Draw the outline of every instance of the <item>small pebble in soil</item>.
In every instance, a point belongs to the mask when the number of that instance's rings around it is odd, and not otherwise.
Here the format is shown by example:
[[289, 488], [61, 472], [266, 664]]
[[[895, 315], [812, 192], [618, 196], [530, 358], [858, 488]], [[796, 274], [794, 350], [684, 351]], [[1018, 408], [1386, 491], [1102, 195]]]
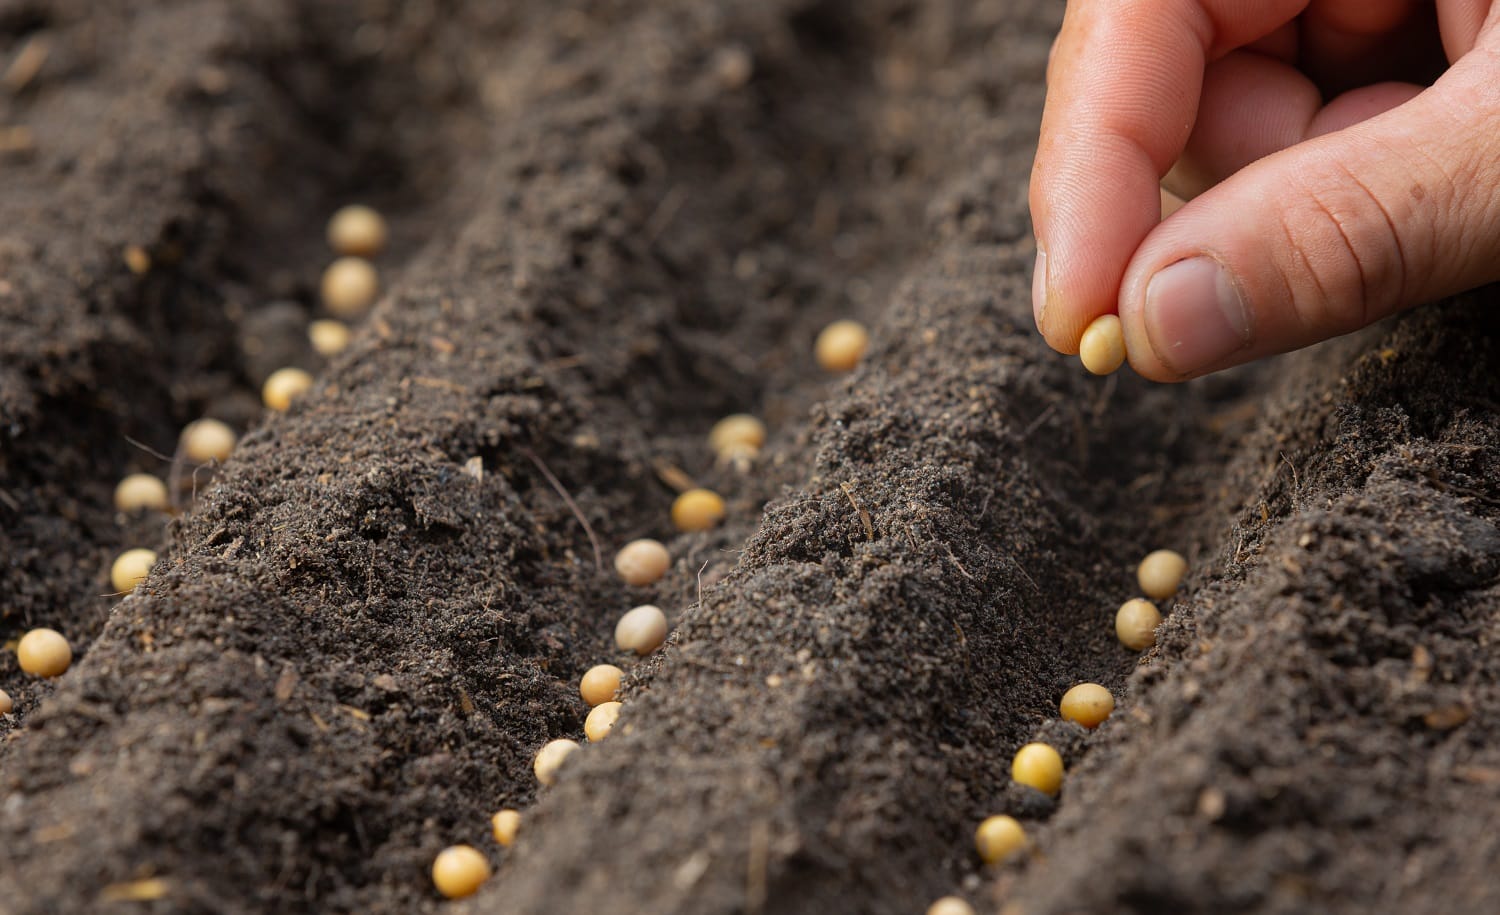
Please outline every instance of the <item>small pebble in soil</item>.
[[1113, 696], [1104, 686], [1092, 683], [1084, 683], [1072, 687], [1063, 695], [1060, 705], [1060, 711], [1062, 719], [1078, 723], [1088, 729], [1093, 729], [1107, 719], [1114, 709], [1115, 703]]
[[320, 319], [310, 323], [308, 329], [309, 341], [315, 351], [325, 358], [334, 356], [342, 352], [348, 345], [351, 335], [348, 326], [340, 321], [329, 319]]
[[934, 901], [927, 910], [926, 915], [975, 915], [975, 911], [964, 899], [954, 896], [947, 896]]
[[1004, 861], [1024, 848], [1027, 841], [1025, 831], [1019, 822], [1012, 817], [1005, 815], [997, 815], [986, 818], [975, 831], [975, 847], [980, 857], [985, 863], [992, 864]]
[[682, 532], [697, 532], [707, 530], [717, 525], [725, 517], [725, 503], [722, 497], [710, 490], [699, 488], [688, 490], [677, 497], [671, 509], [672, 523]]
[[617, 701], [607, 701], [594, 708], [586, 718], [584, 727], [587, 738], [591, 743], [603, 741], [617, 720], [622, 704]]
[[717, 422], [712, 428], [709, 435], [709, 444], [714, 452], [721, 455], [731, 447], [746, 447], [757, 450], [763, 446], [767, 436], [767, 430], [763, 422], [754, 416], [747, 414], [734, 414], [725, 417]]
[[14, 710], [14, 704], [10, 696], [2, 689], [0, 689], [0, 715], [8, 715]]
[[336, 211], [329, 221], [326, 232], [328, 244], [338, 254], [365, 257], [372, 257], [380, 253], [386, 245], [388, 234], [386, 222], [377, 211], [365, 205], [348, 205]]
[[45, 627], [28, 631], [17, 644], [17, 657], [19, 665], [24, 672], [40, 677], [49, 678], [60, 676], [71, 666], [72, 652], [66, 639], [56, 631]]
[[1116, 634], [1120, 642], [1128, 648], [1137, 651], [1144, 651], [1154, 646], [1156, 641], [1156, 629], [1161, 622], [1161, 616], [1155, 605], [1149, 601], [1141, 598], [1134, 598], [1124, 603], [1118, 610], [1115, 621]]
[[1050, 796], [1057, 795], [1062, 784], [1064, 769], [1062, 758], [1056, 749], [1044, 743], [1029, 743], [1019, 749], [1013, 758], [1012, 769], [1012, 779], [1018, 783], [1029, 786]]
[[130, 593], [146, 577], [157, 560], [157, 553], [151, 549], [137, 548], [122, 553], [112, 564], [110, 573], [111, 583], [117, 593]]
[[352, 320], [363, 316], [376, 299], [379, 291], [378, 275], [373, 265], [364, 259], [355, 257], [341, 257], [333, 262], [324, 272], [320, 286], [323, 303], [329, 312], [340, 318]]
[[590, 668], [582, 677], [580, 683], [580, 693], [585, 702], [592, 707], [611, 701], [619, 688], [625, 674], [617, 665], [601, 664]]
[[844, 319], [831, 323], [818, 334], [815, 344], [815, 357], [820, 367], [829, 372], [848, 372], [857, 367], [868, 349], [869, 333], [863, 324], [856, 321]]
[[534, 761], [533, 770], [539, 782], [547, 787], [553, 784], [559, 769], [568, 756], [581, 747], [578, 743], [569, 739], [556, 739], [545, 744], [538, 752]]
[[492, 832], [497, 843], [505, 847], [511, 846], [514, 842], [521, 823], [521, 815], [519, 811], [507, 807], [494, 814], [492, 818]]
[[313, 378], [309, 373], [299, 368], [287, 367], [273, 372], [264, 382], [262, 390], [263, 402], [267, 408], [280, 412], [286, 411], [290, 406], [293, 399], [306, 392], [313, 385]]
[[491, 869], [483, 854], [471, 846], [460, 844], [443, 849], [434, 860], [432, 867], [432, 879], [437, 890], [446, 897], [454, 899], [470, 896], [491, 876]]
[[1187, 560], [1180, 554], [1171, 550], [1162, 549], [1154, 551], [1146, 556], [1140, 563], [1137, 569], [1137, 580], [1146, 596], [1158, 600], [1169, 598], [1176, 592], [1187, 571]]
[[661, 609], [653, 605], [643, 605], [634, 608], [624, 614], [618, 622], [615, 631], [615, 639], [618, 647], [624, 650], [633, 651], [640, 655], [646, 655], [653, 651], [665, 641], [668, 633], [667, 618]]
[[114, 502], [117, 509], [124, 512], [140, 510], [165, 511], [168, 507], [168, 491], [162, 480], [150, 474], [138, 473], [129, 475], [122, 479], [115, 489]]
[[1095, 375], [1108, 375], [1119, 369], [1124, 363], [1126, 356], [1122, 327], [1119, 317], [1114, 314], [1106, 314], [1095, 319], [1085, 330], [1080, 340], [1079, 358], [1086, 370]]
[[663, 544], [653, 539], [644, 538], [629, 542], [616, 554], [614, 565], [617, 572], [626, 583], [636, 586], [650, 585], [658, 581], [665, 575], [671, 564], [670, 554]]
[[224, 423], [216, 419], [206, 418], [191, 422], [182, 433], [182, 449], [187, 458], [196, 463], [206, 463], [216, 460], [222, 462], [228, 459], [234, 448], [237, 440], [233, 431]]

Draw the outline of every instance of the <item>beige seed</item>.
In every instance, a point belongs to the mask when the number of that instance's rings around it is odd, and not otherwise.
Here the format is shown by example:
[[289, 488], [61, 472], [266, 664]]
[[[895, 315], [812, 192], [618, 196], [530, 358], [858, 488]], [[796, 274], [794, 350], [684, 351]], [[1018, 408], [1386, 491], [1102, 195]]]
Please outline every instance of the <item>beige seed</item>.
[[668, 625], [666, 617], [661, 609], [653, 605], [644, 605], [633, 608], [623, 615], [618, 622], [615, 631], [615, 639], [619, 648], [645, 655], [653, 651], [665, 641], [668, 633]]
[[114, 502], [117, 509], [126, 512], [140, 510], [165, 511], [168, 507], [168, 492], [165, 484], [158, 478], [150, 474], [138, 473], [126, 476], [117, 486], [114, 495]]
[[461, 844], [445, 848], [435, 859], [431, 868], [433, 882], [438, 891], [447, 898], [454, 899], [470, 896], [491, 876], [491, 869], [483, 854], [473, 847]]
[[857, 367], [868, 349], [869, 333], [863, 324], [852, 320], [839, 320], [828, 325], [817, 336], [815, 344], [815, 355], [817, 363], [825, 370], [831, 372], [848, 372]]
[[46, 678], [58, 677], [70, 667], [73, 653], [66, 639], [56, 631], [45, 627], [28, 631], [17, 644], [17, 659], [22, 670], [27, 673]]
[[767, 435], [765, 424], [753, 415], [745, 414], [733, 414], [718, 421], [709, 433], [709, 445], [716, 453], [721, 454], [731, 447], [747, 447], [758, 450], [764, 445]]
[[326, 358], [339, 354], [348, 346], [351, 336], [348, 326], [339, 320], [322, 319], [311, 322], [308, 328], [309, 340], [315, 351]]
[[146, 249], [138, 245], [127, 245], [124, 250], [123, 256], [128, 269], [137, 276], [145, 275], [151, 269], [152, 263], [151, 258]]
[[379, 291], [379, 280], [374, 266], [364, 259], [353, 257], [341, 257], [333, 262], [324, 272], [321, 283], [321, 293], [324, 304], [330, 313], [347, 320], [355, 319], [363, 316], [376, 299]]
[[288, 409], [293, 399], [306, 392], [313, 385], [313, 378], [309, 373], [299, 368], [287, 367], [273, 372], [266, 380], [262, 389], [263, 401], [266, 407], [275, 411], [282, 412]]
[[1136, 651], [1144, 651], [1155, 645], [1156, 639], [1155, 629], [1161, 624], [1161, 616], [1155, 605], [1145, 599], [1135, 598], [1124, 603], [1117, 612], [1115, 626], [1118, 639], [1126, 647]]
[[336, 211], [329, 221], [326, 234], [329, 245], [337, 254], [372, 257], [384, 250], [388, 236], [388, 229], [385, 221], [378, 212], [368, 206], [358, 205], [348, 205]]
[[1060, 703], [1060, 711], [1062, 719], [1076, 722], [1088, 729], [1093, 729], [1107, 719], [1114, 709], [1115, 703], [1113, 696], [1107, 689], [1100, 685], [1092, 683], [1083, 683], [1070, 688], [1063, 696]]
[[1024, 830], [1020, 823], [1010, 816], [999, 815], [986, 818], [975, 831], [975, 846], [980, 857], [985, 863], [994, 864], [1005, 860], [1025, 848], [1027, 839]]
[[1064, 772], [1063, 760], [1057, 750], [1044, 743], [1029, 743], [1020, 748], [1014, 756], [1012, 766], [1012, 777], [1014, 781], [1031, 787], [1046, 794], [1055, 796], [1061, 788]]
[[236, 437], [233, 431], [224, 423], [214, 419], [201, 419], [187, 425], [182, 434], [182, 448], [187, 458], [196, 463], [206, 463], [216, 460], [222, 462], [228, 459], [236, 444]]
[[540, 749], [535, 757], [533, 769], [538, 781], [545, 786], [550, 786], [554, 783], [558, 770], [569, 755], [581, 747], [577, 742], [567, 739], [557, 739], [549, 742]]
[[1163, 549], [1151, 552], [1140, 563], [1137, 569], [1138, 583], [1147, 597], [1159, 600], [1170, 598], [1178, 589], [1187, 571], [1187, 561], [1182, 555], [1172, 550]]
[[521, 823], [521, 813], [514, 809], [506, 808], [494, 814], [492, 818], [492, 832], [497, 843], [507, 848], [513, 844]]
[[681, 532], [695, 532], [707, 530], [717, 525], [725, 516], [725, 503], [722, 497], [710, 490], [698, 488], [688, 490], [677, 497], [671, 509], [671, 517], [674, 524]]
[[14, 704], [10, 696], [2, 689], [0, 689], [0, 715], [8, 715], [14, 710]]
[[115, 591], [122, 594], [132, 592], [140, 582], [145, 579], [157, 560], [157, 553], [151, 549], [137, 548], [122, 553], [112, 564], [110, 573], [112, 585]]
[[650, 585], [660, 580], [667, 572], [671, 563], [671, 557], [666, 547], [660, 542], [653, 539], [644, 538], [632, 541], [624, 546], [616, 555], [614, 563], [616, 571], [626, 583], [636, 586]]
[[975, 911], [964, 899], [954, 896], [947, 896], [934, 901], [927, 910], [926, 915], [975, 915]]
[[598, 742], [603, 741], [614, 725], [619, 715], [622, 704], [617, 701], [607, 701], [592, 709], [586, 718], [584, 727], [587, 738], [590, 742]]
[[1108, 375], [1119, 369], [1124, 363], [1126, 356], [1122, 325], [1118, 316], [1114, 314], [1106, 314], [1095, 319], [1085, 330], [1080, 340], [1079, 357], [1086, 369], [1096, 375]]
[[591, 708], [612, 700], [617, 692], [624, 677], [624, 673], [617, 665], [601, 664], [590, 668], [582, 677], [580, 683], [580, 695]]

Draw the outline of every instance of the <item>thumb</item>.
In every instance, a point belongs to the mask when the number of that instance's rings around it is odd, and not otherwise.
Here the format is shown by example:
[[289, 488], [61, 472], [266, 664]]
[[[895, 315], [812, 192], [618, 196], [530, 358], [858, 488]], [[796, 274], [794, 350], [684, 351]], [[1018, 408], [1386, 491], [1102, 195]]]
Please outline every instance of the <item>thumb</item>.
[[1247, 167], [1195, 199], [1152, 231], [1134, 254], [1121, 286], [1119, 312], [1133, 369], [1160, 382], [1180, 380], [1351, 332], [1398, 310], [1500, 279], [1500, 58], [1483, 49], [1460, 60], [1436, 85], [1400, 106], [1371, 119], [1283, 150]]

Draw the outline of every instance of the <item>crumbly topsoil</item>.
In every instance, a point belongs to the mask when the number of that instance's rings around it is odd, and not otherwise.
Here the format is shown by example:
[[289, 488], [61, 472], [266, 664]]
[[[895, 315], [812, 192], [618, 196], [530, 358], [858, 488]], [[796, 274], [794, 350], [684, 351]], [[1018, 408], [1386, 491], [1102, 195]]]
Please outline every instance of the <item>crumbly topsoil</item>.
[[[0, 652], [0, 684], [18, 703], [0, 728], [0, 911], [331, 912], [912, 913], [953, 892], [989, 913], [1499, 911], [1500, 719], [1500, 368], [1498, 295], [1489, 289], [1310, 352], [1182, 387], [1088, 377], [1030, 331], [1026, 184], [1056, 4], [787, 0], [552, 3], [0, 0], [0, 133], [0, 208], [0, 639], [48, 624], [71, 638], [79, 660], [59, 681], [36, 682]], [[350, 199], [378, 205], [393, 224], [383, 298], [347, 353], [324, 365], [306, 347], [327, 214]], [[1128, 653], [1111, 632], [1138, 558], [1157, 545], [1182, 549], [1194, 567], [1151, 653]], [[529, 763], [546, 739], [582, 736], [578, 675], [605, 660], [631, 672], [614, 735], [569, 759], [556, 787], [538, 792]], [[426, 874], [437, 850], [459, 840], [482, 848], [498, 872], [472, 901], [442, 903]], [[761, 414], [773, 434], [749, 473], [715, 465], [704, 439], [714, 419], [736, 410]], [[873, 326], [873, 352], [850, 377], [820, 374], [809, 352], [818, 327], [849, 315]], [[648, 600], [664, 606], [676, 630], [666, 649], [640, 663], [615, 652], [610, 632], [621, 611]], [[192, 468], [173, 452], [181, 425], [209, 414], [247, 433], [225, 467]], [[173, 519], [116, 516], [110, 489], [134, 469], [172, 477], [180, 511]], [[1010, 754], [1033, 738], [1059, 747], [1070, 772], [1056, 801], [1008, 783]], [[625, 587], [608, 569], [613, 548], [638, 535], [666, 540], [676, 564], [659, 586]], [[973, 826], [1000, 811], [1022, 818], [1035, 843], [1023, 859], [982, 870], [970, 847]], [[673, 535], [666, 512], [684, 478], [725, 493], [730, 518], [708, 534]], [[1084, 679], [1110, 686], [1120, 707], [1095, 733], [1057, 720], [1057, 698]], [[254, 393], [267, 373], [289, 363], [316, 369], [317, 386], [286, 415], [263, 416]], [[160, 548], [163, 560], [133, 596], [108, 596], [107, 562], [130, 545]], [[488, 837], [488, 814], [505, 805], [526, 811], [519, 843], [502, 851]], [[144, 275], [126, 266], [128, 245], [149, 253]]]

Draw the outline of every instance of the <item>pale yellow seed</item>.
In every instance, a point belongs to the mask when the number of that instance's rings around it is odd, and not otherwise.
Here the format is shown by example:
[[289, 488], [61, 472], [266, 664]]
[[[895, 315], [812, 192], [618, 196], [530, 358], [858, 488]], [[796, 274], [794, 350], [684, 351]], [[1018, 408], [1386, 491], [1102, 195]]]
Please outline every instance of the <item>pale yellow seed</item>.
[[335, 356], [347, 348], [351, 338], [351, 333], [347, 325], [340, 321], [328, 319], [322, 319], [311, 322], [308, 328], [308, 338], [315, 351], [326, 358]]
[[150, 474], [138, 473], [129, 475], [122, 479], [115, 489], [114, 502], [118, 510], [127, 512], [140, 510], [165, 511], [169, 504], [167, 486], [158, 478]]
[[1135, 598], [1124, 603], [1117, 612], [1115, 626], [1118, 639], [1126, 647], [1136, 651], [1144, 651], [1154, 646], [1156, 639], [1155, 629], [1161, 624], [1161, 616], [1155, 605], [1145, 599]]
[[1012, 761], [1012, 778], [1018, 783], [1029, 786], [1048, 795], [1056, 795], [1061, 787], [1064, 771], [1063, 761], [1057, 750], [1043, 743], [1029, 743], [1018, 750]]
[[446, 848], [437, 855], [432, 866], [432, 879], [437, 890], [447, 898], [454, 899], [470, 896], [480, 888], [491, 875], [490, 865], [481, 852], [471, 846], [459, 844]]
[[616, 665], [602, 664], [590, 668], [582, 677], [580, 683], [580, 693], [585, 702], [592, 707], [612, 700], [617, 692], [624, 677], [624, 672]]
[[138, 245], [127, 245], [124, 250], [124, 260], [129, 270], [134, 274], [138, 276], [146, 274], [151, 269], [152, 263], [149, 253], [142, 247]]
[[110, 573], [112, 586], [117, 593], [128, 593], [134, 590], [137, 585], [146, 578], [157, 559], [157, 553], [151, 549], [137, 548], [122, 553], [112, 564]]
[[567, 739], [557, 739], [549, 742], [540, 749], [535, 757], [533, 769], [538, 781], [547, 787], [554, 783], [558, 770], [569, 755], [581, 747], [577, 742]]
[[828, 325], [817, 336], [815, 344], [815, 355], [817, 363], [825, 370], [831, 372], [848, 372], [857, 367], [868, 349], [869, 333], [863, 324], [852, 320], [839, 320]]
[[1187, 571], [1188, 566], [1185, 558], [1175, 551], [1163, 549], [1151, 552], [1140, 563], [1137, 569], [1137, 578], [1142, 590], [1148, 597], [1159, 600], [1171, 597], [1178, 589]]
[[1063, 719], [1075, 722], [1088, 729], [1095, 728], [1110, 716], [1115, 706], [1115, 701], [1110, 691], [1100, 685], [1092, 683], [1083, 683], [1070, 688], [1063, 696], [1060, 703], [1060, 712]]
[[14, 708], [14, 704], [10, 696], [2, 689], [0, 689], [0, 715], [6, 715], [11, 713]]
[[730, 447], [747, 447], [758, 450], [764, 445], [767, 435], [767, 430], [763, 422], [754, 416], [747, 414], [733, 414], [718, 421], [709, 433], [709, 446], [717, 453], [722, 454]]
[[622, 705], [619, 701], [607, 701], [594, 708], [586, 718], [584, 727], [587, 738], [590, 742], [599, 742], [605, 739], [618, 718]]
[[374, 302], [379, 292], [378, 275], [373, 265], [363, 259], [355, 257], [341, 257], [332, 263], [324, 272], [321, 283], [321, 293], [324, 304], [330, 313], [345, 319], [355, 319], [363, 316]]
[[668, 633], [668, 625], [666, 617], [661, 609], [653, 605], [643, 605], [634, 608], [623, 615], [618, 622], [615, 631], [615, 639], [618, 647], [624, 650], [635, 652], [639, 655], [646, 655], [653, 651], [665, 641]]
[[187, 425], [182, 434], [182, 448], [187, 458], [196, 463], [206, 463], [216, 460], [221, 462], [227, 460], [236, 445], [236, 437], [233, 431], [223, 422], [213, 419], [201, 419]]
[[1126, 356], [1122, 326], [1119, 317], [1113, 314], [1106, 314], [1095, 319], [1085, 330], [1080, 340], [1079, 357], [1086, 369], [1094, 375], [1108, 375], [1119, 369], [1124, 363]]
[[982, 821], [975, 833], [975, 845], [980, 858], [986, 863], [991, 864], [1001, 862], [1025, 847], [1026, 843], [1026, 835], [1020, 823], [1010, 816], [998, 815], [989, 817]]
[[964, 899], [954, 896], [947, 896], [934, 901], [926, 911], [926, 915], [975, 915], [975, 911]]
[[511, 846], [514, 842], [521, 823], [521, 813], [514, 809], [506, 808], [494, 814], [492, 818], [492, 832], [497, 843], [505, 847]]
[[718, 524], [724, 518], [726, 509], [723, 498], [710, 490], [698, 488], [686, 491], [677, 497], [671, 509], [671, 517], [675, 527], [684, 532], [696, 532], [710, 529]]
[[17, 659], [22, 670], [27, 673], [46, 678], [58, 677], [70, 667], [72, 659], [72, 651], [66, 639], [54, 629], [40, 628], [26, 632], [17, 645]]
[[290, 406], [293, 399], [306, 392], [313, 385], [313, 378], [309, 373], [299, 368], [287, 367], [273, 372], [266, 380], [262, 388], [263, 402], [267, 408], [280, 412], [286, 411]]
[[327, 225], [327, 239], [331, 248], [338, 254], [371, 257], [381, 252], [387, 243], [388, 233], [386, 222], [377, 211], [367, 206], [359, 205], [348, 205], [335, 212]]
[[616, 571], [627, 584], [638, 586], [650, 585], [660, 580], [667, 572], [671, 563], [671, 558], [666, 546], [653, 539], [638, 539], [626, 544], [617, 554], [614, 561]]

